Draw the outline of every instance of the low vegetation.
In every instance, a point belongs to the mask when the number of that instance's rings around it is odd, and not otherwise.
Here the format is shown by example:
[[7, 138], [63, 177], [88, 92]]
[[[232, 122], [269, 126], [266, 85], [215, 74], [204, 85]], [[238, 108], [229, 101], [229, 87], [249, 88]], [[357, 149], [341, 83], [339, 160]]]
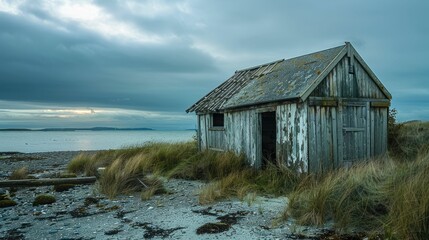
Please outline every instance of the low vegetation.
[[300, 183], [295, 190], [288, 195], [290, 202], [284, 213], [283, 218], [293, 217], [299, 224], [310, 225], [321, 225], [329, 222], [333, 223], [336, 229], [344, 232], [357, 231], [363, 231], [372, 232], [376, 235], [382, 234], [387, 239], [425, 239], [429, 234], [429, 172], [429, 122], [410, 122], [401, 124], [389, 125], [389, 142], [394, 142], [389, 149], [389, 155], [384, 158], [357, 165], [349, 169], [342, 169], [329, 173], [321, 178], [311, 177]]
[[422, 236], [429, 236], [429, 187], [429, 153], [418, 157], [415, 161], [399, 163], [389, 159], [383, 161], [373, 162], [356, 166], [350, 169], [342, 169], [329, 174], [319, 181], [314, 180], [303, 183], [289, 195], [290, 203], [284, 214], [284, 218], [291, 216], [301, 224], [308, 225], [320, 225], [332, 221], [337, 229], [348, 231], [358, 229], [362, 231], [374, 231], [380, 233], [384, 233], [386, 237], [393, 236], [399, 239], [423, 239]]
[[56, 202], [56, 200], [55, 196], [48, 194], [41, 194], [36, 196], [33, 202], [33, 206], [37, 206], [42, 205], [51, 204], [55, 202]]
[[68, 166], [68, 171], [94, 176], [100, 166], [105, 168], [99, 179], [100, 190], [112, 199], [116, 195], [140, 191], [143, 200], [149, 199], [152, 195], [166, 193], [161, 178], [175, 178], [204, 181], [208, 183], [201, 191], [199, 197], [200, 203], [204, 204], [226, 198], [235, 197], [245, 200], [251, 196], [261, 194], [277, 196], [284, 195], [289, 197], [289, 206], [284, 210], [283, 219], [293, 217], [299, 224], [310, 225], [321, 225], [331, 222], [336, 230], [345, 233], [355, 231], [373, 232], [375, 236], [382, 236], [389, 239], [422, 239], [429, 234], [429, 160], [429, 123], [423, 122], [396, 123], [395, 114], [389, 120], [389, 156], [356, 165], [348, 169], [339, 169], [323, 176], [317, 176], [298, 174], [285, 167], [270, 165], [260, 171], [247, 166], [243, 157], [230, 152], [218, 152], [212, 151], [198, 152], [196, 142], [174, 143], [154, 143], [117, 150], [102, 151], [92, 155], [82, 154], [75, 158]]
[[0, 200], [0, 208], [4, 208], [14, 206], [18, 204], [13, 200], [9, 199], [2, 199], [4, 200]]
[[9, 177], [10, 180], [16, 180], [27, 179], [28, 177], [28, 169], [25, 167], [21, 167], [21, 168], [14, 170]]
[[250, 193], [282, 195], [291, 190], [299, 180], [299, 176], [293, 173], [286, 168], [279, 168], [273, 165], [261, 171], [257, 171], [245, 163], [244, 157], [231, 152], [217, 152], [213, 151], [197, 152], [196, 141], [181, 143], [154, 143], [117, 150], [102, 151], [93, 155], [81, 154], [71, 161], [68, 167], [69, 172], [82, 173], [89, 175], [97, 174], [97, 168], [104, 166], [105, 170], [98, 180], [101, 192], [112, 198], [120, 194], [142, 191], [142, 199], [148, 199], [151, 195], [165, 192], [161, 180], [156, 177], [163, 176], [169, 178], [177, 178], [189, 180], [198, 180], [210, 182], [200, 193], [200, 203], [208, 203], [233, 196], [243, 198]]

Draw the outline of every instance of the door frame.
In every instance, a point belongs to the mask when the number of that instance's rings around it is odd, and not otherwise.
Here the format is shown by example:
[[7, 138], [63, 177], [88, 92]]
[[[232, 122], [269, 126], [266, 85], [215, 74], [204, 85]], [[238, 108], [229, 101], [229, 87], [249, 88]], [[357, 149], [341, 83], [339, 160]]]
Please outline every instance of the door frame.
[[256, 156], [259, 164], [258, 163], [256, 167], [260, 168], [264, 166], [265, 165], [263, 149], [263, 124], [262, 115], [265, 113], [273, 113], [274, 115], [274, 127], [275, 131], [274, 146], [274, 156], [276, 159], [278, 150], [277, 141], [277, 112], [275, 108], [271, 109], [263, 109], [266, 111], [259, 111], [257, 112], [258, 116], [258, 120], [257, 139], [257, 152]]

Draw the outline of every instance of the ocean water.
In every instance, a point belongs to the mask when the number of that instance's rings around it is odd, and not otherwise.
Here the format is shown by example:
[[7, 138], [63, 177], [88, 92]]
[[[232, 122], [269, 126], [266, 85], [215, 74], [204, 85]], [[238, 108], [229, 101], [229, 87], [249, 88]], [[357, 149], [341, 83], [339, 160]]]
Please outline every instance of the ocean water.
[[22, 152], [26, 153], [39, 152], [64, 151], [94, 150], [117, 149], [123, 147], [142, 144], [153, 141], [160, 142], [170, 142], [187, 141], [192, 140], [192, 136], [195, 135], [195, 131], [191, 130], [185, 131], [51, 131], [4, 131], [0, 132], [0, 152]]

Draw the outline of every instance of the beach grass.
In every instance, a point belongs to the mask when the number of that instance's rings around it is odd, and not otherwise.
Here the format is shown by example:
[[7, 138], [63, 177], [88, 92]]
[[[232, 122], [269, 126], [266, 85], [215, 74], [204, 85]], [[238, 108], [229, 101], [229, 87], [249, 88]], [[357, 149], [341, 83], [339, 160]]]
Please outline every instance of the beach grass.
[[27, 179], [29, 175], [27, 167], [21, 167], [21, 168], [14, 170], [9, 177], [10, 180], [16, 180]]
[[429, 172], [429, 124], [421, 122], [404, 123], [398, 128], [394, 139], [401, 147], [389, 148], [389, 156], [358, 164], [349, 169], [339, 169], [331, 172], [321, 177], [310, 176], [304, 181], [298, 184], [295, 190], [288, 194], [289, 203], [283, 214], [283, 219], [294, 218], [299, 224], [308, 225], [322, 225], [328, 223], [333, 223], [335, 229], [345, 232], [359, 231], [374, 232], [382, 235], [386, 239], [425, 239], [429, 234]]
[[331, 222], [335, 229], [342, 232], [353, 232], [358, 231], [373, 232], [375, 236], [382, 236], [389, 239], [422, 239], [429, 234], [429, 140], [429, 123], [414, 122], [401, 125], [394, 129], [393, 140], [402, 147], [389, 150], [389, 154], [380, 158], [362, 162], [348, 169], [338, 169], [319, 177], [309, 174], [299, 174], [283, 166], [269, 165], [263, 169], [257, 170], [246, 164], [245, 157], [232, 152], [198, 151], [196, 142], [172, 143], [153, 143], [117, 150], [102, 151], [91, 155], [86, 154], [77, 156], [69, 165], [69, 171], [84, 172], [88, 175], [94, 174], [99, 166], [107, 168], [99, 179], [101, 191], [111, 197], [140, 190], [142, 200], [148, 199], [154, 194], [166, 192], [159, 177], [206, 181], [199, 195], [199, 203], [206, 204], [224, 199], [235, 198], [245, 200], [250, 196], [260, 195], [279, 196], [287, 195], [290, 201], [283, 214], [283, 220], [294, 218], [299, 225], [323, 225]]
[[156, 190], [146, 191], [152, 187], [153, 181], [149, 181], [145, 176], [159, 176], [189, 180], [199, 180], [209, 183], [202, 190], [200, 194], [200, 203], [207, 203], [231, 197], [237, 197], [241, 199], [250, 193], [265, 194], [280, 196], [291, 190], [299, 180], [300, 176], [285, 168], [281, 168], [271, 165], [262, 170], [256, 170], [247, 164], [243, 156], [229, 151], [222, 152], [212, 151], [205, 151], [199, 152], [195, 141], [190, 142], [170, 143], [149, 143], [142, 146], [135, 146], [118, 150], [101, 151], [94, 154], [81, 154], [74, 158], [67, 167], [70, 172], [81, 173], [88, 175], [97, 175], [97, 168], [101, 167], [105, 169], [99, 179], [99, 184], [101, 192], [112, 198], [120, 194], [127, 194], [133, 192], [143, 191], [142, 198], [147, 199], [151, 191], [155, 193], [160, 192], [161, 186], [155, 187]]

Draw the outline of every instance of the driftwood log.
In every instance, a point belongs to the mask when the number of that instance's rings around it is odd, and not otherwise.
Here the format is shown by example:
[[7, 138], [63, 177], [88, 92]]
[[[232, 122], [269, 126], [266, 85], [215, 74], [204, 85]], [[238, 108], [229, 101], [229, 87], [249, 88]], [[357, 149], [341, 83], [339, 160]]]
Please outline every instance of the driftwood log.
[[94, 176], [90, 176], [92, 177], [88, 177], [66, 178], [53, 178], [37, 179], [33, 179], [11, 180], [6, 180], [0, 181], [0, 187], [8, 187], [39, 186], [53, 185], [66, 184], [90, 184], [95, 182], [96, 181], [96, 177]]

